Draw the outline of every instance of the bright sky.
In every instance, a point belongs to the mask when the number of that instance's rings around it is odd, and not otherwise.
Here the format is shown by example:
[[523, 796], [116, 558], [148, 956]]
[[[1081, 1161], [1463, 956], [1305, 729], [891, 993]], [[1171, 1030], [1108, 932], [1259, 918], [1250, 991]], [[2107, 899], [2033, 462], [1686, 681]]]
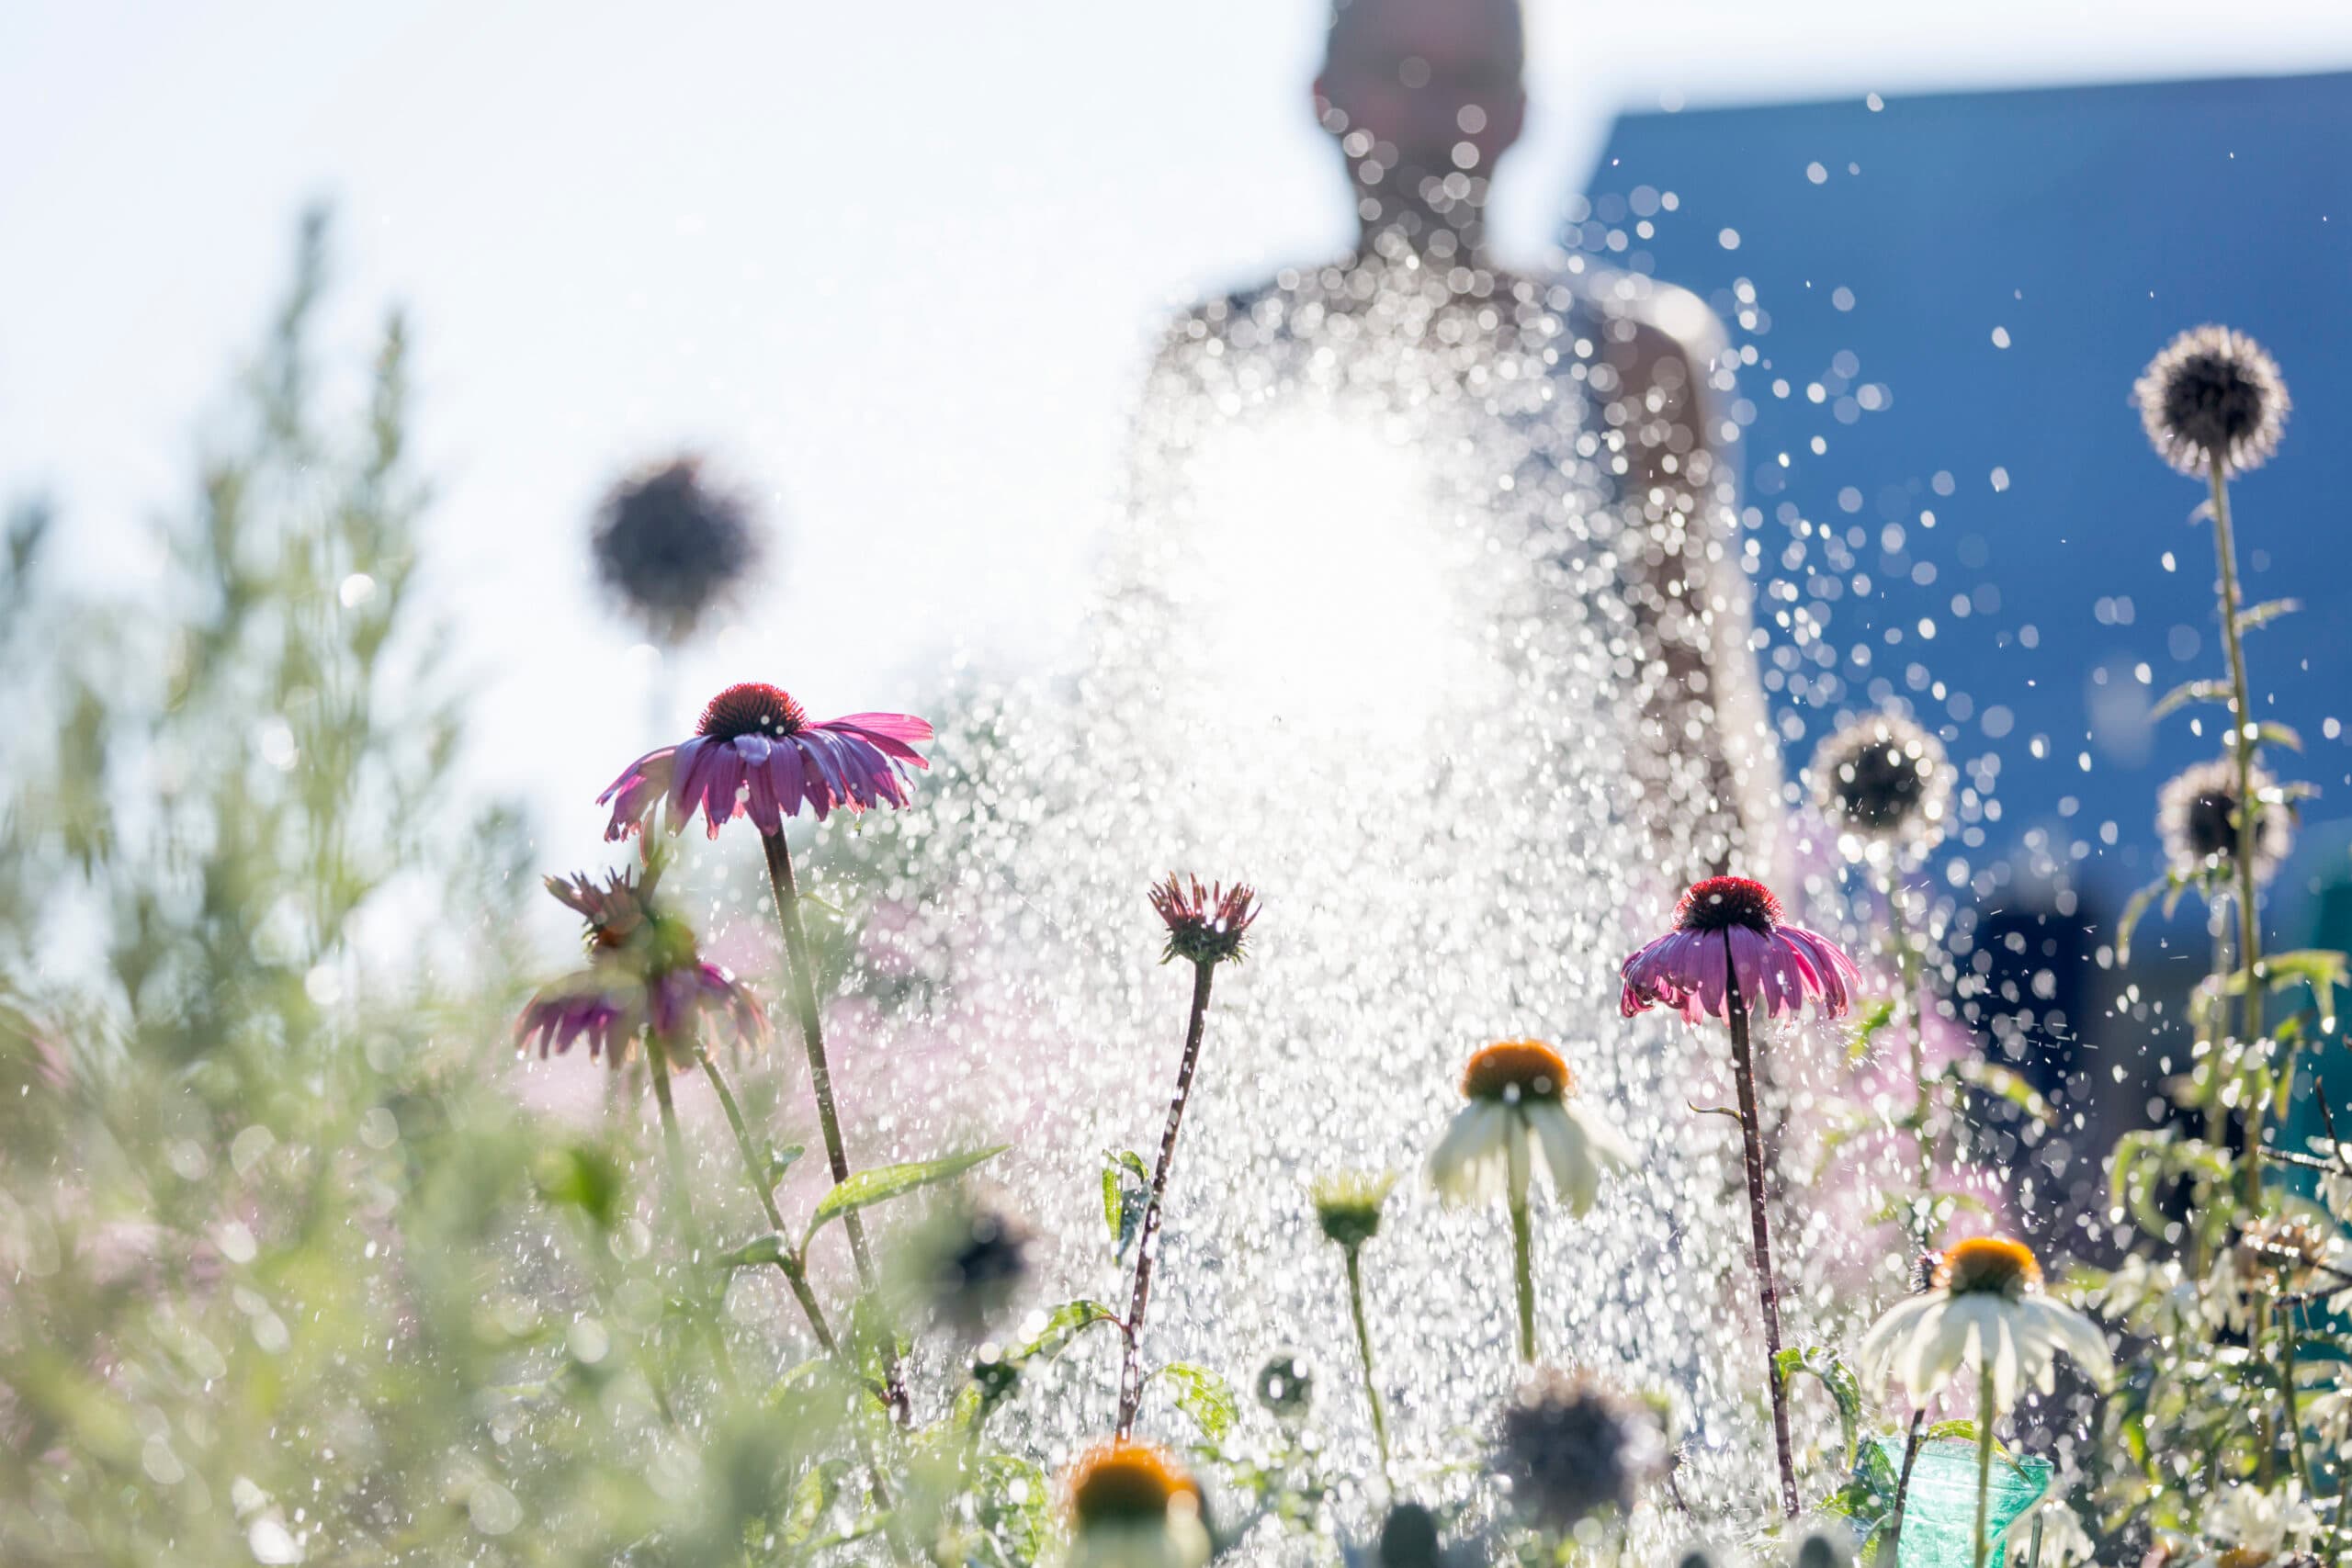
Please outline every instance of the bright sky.
[[[131, 573], [119, 542], [187, 491], [198, 423], [283, 278], [296, 210], [318, 195], [339, 203], [346, 339], [387, 299], [410, 306], [421, 347], [422, 440], [442, 490], [434, 573], [457, 601], [482, 690], [480, 761], [568, 842], [600, 821], [586, 802], [641, 739], [645, 663], [594, 607], [582, 541], [587, 510], [616, 469], [685, 444], [771, 501], [786, 530], [778, 579], [752, 622], [674, 676], [684, 694], [752, 676], [787, 683], [821, 714], [892, 705], [956, 645], [1000, 660], [1044, 658], [1071, 624], [1152, 325], [1191, 294], [1338, 249], [1349, 231], [1343, 186], [1306, 107], [1323, 0], [1023, 0], [1012, 5], [604, 5], [12, 0], [0, 30], [0, 495], [53, 492], [85, 569]], [[1500, 228], [1518, 252], [1539, 245], [1619, 108], [1989, 85], [2323, 69], [2352, 63], [2352, 9], [2335, 1], [2080, 6], [1991, 0], [1936, 14], [1859, 0], [1671, 0], [1640, 6], [1530, 0], [1537, 104], [1525, 149], [1504, 165]]]

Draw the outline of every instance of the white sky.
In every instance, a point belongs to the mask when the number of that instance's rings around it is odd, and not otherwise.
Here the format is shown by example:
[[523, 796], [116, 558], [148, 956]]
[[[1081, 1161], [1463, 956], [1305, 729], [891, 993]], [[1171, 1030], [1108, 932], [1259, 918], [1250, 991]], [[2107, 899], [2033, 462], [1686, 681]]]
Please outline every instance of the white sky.
[[[483, 689], [479, 756], [493, 783], [526, 790], [548, 830], [574, 844], [601, 820], [587, 801], [643, 739], [642, 666], [594, 605], [580, 539], [590, 503], [618, 468], [686, 444], [773, 501], [786, 528], [780, 579], [752, 624], [675, 677], [684, 694], [744, 677], [786, 683], [820, 714], [901, 705], [914, 671], [960, 643], [998, 660], [1042, 658], [1071, 623], [1152, 324], [1192, 293], [1335, 251], [1348, 233], [1343, 186], [1306, 107], [1323, 0], [1023, 0], [1003, 4], [663, 6], [9, 0], [0, 28], [0, 496], [45, 487], [60, 500], [83, 567], [136, 576], [130, 530], [187, 495], [198, 423], [283, 278], [296, 210], [317, 195], [340, 204], [343, 329], [351, 341], [381, 301], [405, 301], [419, 335], [423, 443], [441, 488], [435, 575], [457, 598]], [[1503, 166], [1502, 231], [1521, 252], [1541, 242], [1618, 108], [2042, 82], [2312, 70], [2352, 65], [2352, 8], [2340, 4], [1981, 3], [1942, 10], [1848, 0], [1665, 0], [1642, 6], [1530, 0], [1537, 104], [1525, 149]]]

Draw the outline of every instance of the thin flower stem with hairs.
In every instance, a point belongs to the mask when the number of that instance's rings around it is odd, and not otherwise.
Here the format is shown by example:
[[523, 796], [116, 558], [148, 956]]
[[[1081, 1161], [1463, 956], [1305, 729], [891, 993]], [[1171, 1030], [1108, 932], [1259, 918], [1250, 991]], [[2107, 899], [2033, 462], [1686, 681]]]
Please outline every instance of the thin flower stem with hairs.
[[1358, 1341], [1361, 1368], [1384, 1482], [1388, 1481], [1390, 1466], [1389, 1446], [1384, 1408], [1374, 1379], [1373, 1349], [1363, 1300], [1361, 1262], [1361, 1246], [1345, 1248], [1345, 1262], [1352, 1319]]
[[1887, 1532], [1881, 1547], [1878, 1560], [1883, 1568], [1894, 1568], [1899, 1562], [1899, 1547], [1909, 1488], [1917, 1459], [1921, 1447], [1925, 1427], [1926, 1408], [1916, 1408], [1909, 1427], [1896, 1486], [1890, 1510]]
[[687, 1235], [691, 1238], [695, 1227], [689, 1190], [686, 1155], [674, 1107], [666, 1058], [666, 1048], [658, 1045], [649, 1058], [649, 1071], [662, 1126], [673, 1199]]
[[1727, 936], [1724, 944], [1726, 978], [1725, 1012], [1730, 1030], [1749, 1206], [1754, 1256], [1767, 1355], [1767, 1369], [1782, 1504], [1787, 1517], [1795, 1518], [1801, 1511], [1794, 1473], [1786, 1391], [1779, 1368], [1781, 1345], [1777, 1282], [1770, 1254], [1763, 1143], [1747, 1010], [1740, 987], [1738, 971]]
[[1123, 1442], [1130, 1438], [1140, 1404], [1142, 1389], [1140, 1347], [1163, 1213], [1163, 1201], [1174, 1152], [1197, 1065], [1216, 965], [1214, 961], [1195, 960], [1193, 993], [1182, 1056], [1136, 1246], [1136, 1259], [1128, 1312], [1123, 1325], [1124, 1348], [1115, 1435]]
[[[815, 969], [799, 908], [799, 897], [791, 855], [784, 832], [763, 832], [765, 857], [778, 919], [786, 950], [788, 979], [799, 1023], [831, 1177], [837, 1186], [852, 1175], [832, 1090], [815, 987]], [[888, 1401], [901, 1425], [911, 1419], [910, 1403], [893, 1333], [886, 1329], [879, 1339]], [[860, 1213], [853, 1208], [842, 1217], [864, 1295], [870, 1298], [876, 1288], [876, 1277]]]
[[1919, 1190], [1915, 1210], [1914, 1243], [1919, 1252], [1934, 1251], [1935, 1196], [1935, 1153], [1932, 1138], [1933, 1096], [1927, 1072], [1923, 1015], [1918, 998], [1922, 982], [1920, 958], [1905, 919], [1901, 879], [1891, 861], [1883, 883], [1888, 909], [1889, 935], [1895, 946], [1900, 990], [1896, 1004], [1896, 1023], [1905, 1031], [1915, 1089], [1914, 1123], [1917, 1156]]

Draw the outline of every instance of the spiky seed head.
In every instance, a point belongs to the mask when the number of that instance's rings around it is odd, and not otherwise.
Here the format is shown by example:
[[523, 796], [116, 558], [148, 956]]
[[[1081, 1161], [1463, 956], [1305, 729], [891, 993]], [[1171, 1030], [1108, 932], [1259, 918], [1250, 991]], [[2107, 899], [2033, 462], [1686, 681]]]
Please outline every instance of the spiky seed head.
[[2225, 326], [2207, 324], [2181, 333], [2153, 359], [2134, 386], [2132, 397], [2152, 446], [2164, 460], [2182, 473], [2204, 477], [2218, 460], [2225, 473], [2241, 473], [2260, 466], [2277, 448], [2291, 401], [2276, 363], [2254, 339]]
[[1180, 958], [1203, 965], [1239, 962], [1245, 957], [1247, 931], [1259, 914], [1254, 890], [1238, 883], [1228, 889], [1222, 885], [1205, 886], [1196, 877], [1182, 877], [1172, 872], [1164, 882], [1152, 887], [1149, 899], [1166, 928], [1167, 939], [1162, 963]]
[[2015, 1298], [2041, 1287], [2043, 1271], [2031, 1249], [2023, 1242], [2006, 1237], [1980, 1236], [1964, 1239], [1944, 1251], [1934, 1278], [1935, 1286], [1955, 1294], [1991, 1293]]
[[1809, 768], [1815, 801], [1825, 816], [1860, 844], [1896, 843], [1923, 851], [1941, 840], [1946, 829], [1955, 775], [1939, 739], [1899, 714], [1872, 714], [1843, 726], [1823, 740]]
[[1522, 1515], [1560, 1531], [1607, 1508], [1630, 1511], [1643, 1486], [1662, 1472], [1667, 1459], [1663, 1436], [1650, 1409], [1586, 1375], [1546, 1371], [1532, 1377], [1504, 1407], [1495, 1470], [1510, 1483], [1513, 1506]]
[[[2238, 844], [2238, 776], [2234, 759], [2224, 756], [2191, 765], [2159, 788], [2157, 828], [2169, 866], [2177, 875], [2189, 880], [2234, 871]], [[2271, 774], [2258, 767], [2252, 772], [2256, 812], [2253, 868], [2257, 884], [2267, 884], [2292, 848], [2295, 810]]]
[[639, 471], [616, 483], [600, 506], [591, 535], [592, 552], [600, 580], [658, 642], [675, 644], [691, 636], [714, 609], [727, 601], [757, 565], [763, 547], [749, 504], [709, 483], [698, 457], [684, 457]]

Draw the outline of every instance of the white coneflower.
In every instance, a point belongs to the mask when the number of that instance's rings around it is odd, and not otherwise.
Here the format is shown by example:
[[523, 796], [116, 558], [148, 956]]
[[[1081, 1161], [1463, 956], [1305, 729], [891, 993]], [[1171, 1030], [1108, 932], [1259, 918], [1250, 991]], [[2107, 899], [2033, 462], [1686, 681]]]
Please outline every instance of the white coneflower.
[[1465, 1068], [1460, 1089], [1467, 1102], [1455, 1115], [1428, 1160], [1431, 1183], [1449, 1204], [1463, 1205], [1506, 1196], [1514, 1208], [1526, 1205], [1538, 1149], [1561, 1201], [1579, 1216], [1592, 1207], [1603, 1173], [1631, 1166], [1634, 1153], [1617, 1131], [1577, 1103], [1575, 1077], [1557, 1052], [1535, 1040], [1497, 1043], [1476, 1053]]
[[1149, 1445], [1120, 1440], [1097, 1448], [1081, 1458], [1069, 1475], [1069, 1505], [1072, 1536], [1067, 1568], [1202, 1568], [1211, 1555], [1211, 1540], [1201, 1516], [1201, 1492], [1196, 1483], [1164, 1451]]
[[1840, 830], [1841, 848], [1854, 860], [1882, 847], [1917, 852], [1934, 847], [1947, 832], [1955, 773], [1941, 743], [1933, 734], [1901, 716], [1880, 712], [1846, 724], [1823, 739], [1808, 769], [1814, 800], [1825, 817]]
[[2227, 473], [2245, 472], [2261, 465], [2277, 447], [2291, 403], [2277, 365], [2255, 340], [2230, 328], [2209, 324], [2182, 333], [2154, 358], [2135, 384], [2132, 396], [2150, 442], [2160, 457], [2181, 473], [2204, 477], [2218, 460]]
[[2186, 1568], [2264, 1568], [2269, 1564], [2307, 1561], [2316, 1565], [2317, 1558], [2304, 1558], [2322, 1523], [2311, 1503], [2302, 1496], [2300, 1481], [2290, 1480], [2270, 1492], [2245, 1482], [2229, 1485], [2203, 1512], [2203, 1525], [2208, 1543]]
[[1450, 1206], [1506, 1198], [1512, 1223], [1521, 1360], [1534, 1360], [1535, 1342], [1529, 1199], [1538, 1149], [1559, 1200], [1577, 1215], [1592, 1207], [1604, 1172], [1631, 1166], [1634, 1152], [1615, 1130], [1575, 1102], [1575, 1078], [1558, 1053], [1540, 1042], [1522, 1039], [1488, 1045], [1471, 1057], [1460, 1087], [1468, 1103], [1454, 1117], [1428, 1160], [1430, 1181]]
[[2029, 1380], [2046, 1393], [2053, 1387], [2053, 1353], [2064, 1350], [2095, 1378], [2103, 1379], [2112, 1368], [2112, 1358], [2103, 1331], [2086, 1315], [2043, 1294], [2041, 1270], [2030, 1248], [2021, 1242], [1999, 1237], [1973, 1237], [1959, 1243], [1941, 1255], [1930, 1291], [1906, 1299], [1883, 1315], [1865, 1335], [1860, 1348], [1862, 1362], [1875, 1379], [1891, 1374], [1902, 1382], [1915, 1405], [1924, 1405], [1964, 1363], [1973, 1362], [1992, 1375], [1994, 1409], [1984, 1413], [1983, 1420], [2012, 1405]]
[[1922, 1408], [1966, 1361], [1978, 1367], [1978, 1492], [1972, 1562], [1985, 1562], [1994, 1422], [2016, 1399], [2029, 1379], [2045, 1393], [2052, 1391], [2054, 1354], [2062, 1349], [2103, 1385], [2113, 1367], [2105, 1332], [2082, 1313], [2043, 1296], [2041, 1269], [2031, 1249], [2018, 1240], [1986, 1236], [1965, 1239], [1942, 1253], [1928, 1292], [1911, 1297], [1884, 1314], [1865, 1335], [1860, 1349], [1866, 1376], [1881, 1382], [1891, 1373], [1902, 1382], [1915, 1406]]
[[[2238, 778], [2235, 760], [2224, 756], [2191, 765], [2161, 786], [2156, 824], [2170, 869], [2184, 880], [2199, 880], [2233, 873], [2238, 845]], [[2257, 884], [2267, 884], [2293, 846], [2293, 809], [2274, 777], [2257, 766], [2251, 772], [2256, 815], [2252, 868]]]

